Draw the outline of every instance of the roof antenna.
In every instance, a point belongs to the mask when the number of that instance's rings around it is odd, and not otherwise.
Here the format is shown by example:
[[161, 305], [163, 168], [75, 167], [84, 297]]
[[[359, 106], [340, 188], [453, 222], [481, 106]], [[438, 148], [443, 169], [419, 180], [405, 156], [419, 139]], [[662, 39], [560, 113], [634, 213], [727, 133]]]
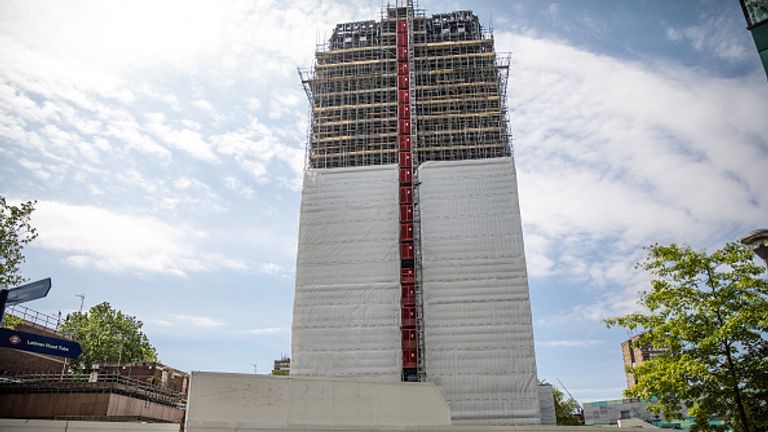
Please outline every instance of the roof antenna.
[[81, 301], [80, 306], [79, 313], [82, 313], [83, 310], [85, 297], [86, 297], [84, 293], [82, 294], [76, 294], [75, 296], [79, 298], [80, 298]]

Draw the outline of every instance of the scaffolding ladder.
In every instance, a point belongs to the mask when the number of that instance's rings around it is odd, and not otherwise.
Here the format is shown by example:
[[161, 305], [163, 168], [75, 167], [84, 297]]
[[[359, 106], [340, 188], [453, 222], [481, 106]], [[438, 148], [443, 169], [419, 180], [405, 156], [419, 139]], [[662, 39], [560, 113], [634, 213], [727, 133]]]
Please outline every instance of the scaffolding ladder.
[[415, 96], [413, 62], [414, 55], [413, 26], [413, 4], [409, 0], [406, 8], [398, 8], [398, 12], [405, 10], [404, 17], [397, 13], [396, 22], [397, 95], [398, 141], [398, 166], [400, 221], [400, 251], [401, 274], [401, 320], [402, 380], [410, 382], [424, 381], [423, 312], [421, 301], [419, 252], [417, 245], [419, 220], [417, 195], [415, 189], [417, 174], [414, 147], [416, 133], [414, 109], [415, 105]]

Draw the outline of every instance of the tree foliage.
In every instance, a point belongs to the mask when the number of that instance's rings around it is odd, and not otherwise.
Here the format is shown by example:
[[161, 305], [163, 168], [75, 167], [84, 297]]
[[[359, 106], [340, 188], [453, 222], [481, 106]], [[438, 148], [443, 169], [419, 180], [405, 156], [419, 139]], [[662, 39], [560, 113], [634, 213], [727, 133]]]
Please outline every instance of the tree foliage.
[[762, 275], [766, 270], [754, 262], [752, 252], [733, 242], [710, 254], [674, 244], [651, 246], [644, 261], [637, 265], [653, 276], [650, 291], [643, 293], [640, 304], [648, 310], [605, 321], [609, 325], [644, 331], [638, 343], [661, 350], [661, 354], [631, 369], [639, 383], [624, 392], [626, 396], [648, 399], [657, 398], [652, 408], [657, 411], [661, 410], [668, 419], [678, 415], [682, 404], [688, 407], [699, 431], [716, 429], [706, 423], [713, 418], [720, 418], [736, 432], [754, 432], [768, 429], [768, 292], [768, 282]]
[[0, 196], [0, 288], [10, 288], [21, 284], [25, 281], [20, 272], [20, 266], [25, 259], [22, 253], [23, 247], [37, 237], [36, 229], [30, 225], [30, 215], [34, 210], [35, 201], [24, 202], [17, 206], [9, 205], [4, 197]]
[[564, 393], [558, 388], [552, 385], [555, 406], [556, 424], [559, 425], [580, 425], [581, 423], [577, 415], [579, 408], [578, 402], [571, 398], [566, 399]]
[[12, 314], [6, 312], [3, 317], [0, 327], [10, 329], [14, 329], [23, 322], [21, 318]]
[[85, 371], [94, 364], [121, 362], [146, 362], [157, 361], [156, 349], [150, 344], [146, 335], [141, 330], [143, 323], [135, 318], [112, 308], [109, 303], [104, 302], [93, 307], [86, 313], [75, 312], [67, 316], [61, 328], [62, 331], [72, 334], [74, 338], [82, 347], [82, 352], [78, 358], [71, 363], [71, 370], [78, 372]]

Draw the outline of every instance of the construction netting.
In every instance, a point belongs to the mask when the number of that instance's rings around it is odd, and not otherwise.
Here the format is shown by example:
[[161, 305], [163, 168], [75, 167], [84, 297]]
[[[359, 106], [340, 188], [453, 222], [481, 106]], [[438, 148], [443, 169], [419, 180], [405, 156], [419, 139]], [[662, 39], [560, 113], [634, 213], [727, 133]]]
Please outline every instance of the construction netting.
[[[417, 191], [421, 216], [419, 256], [417, 260], [423, 292], [423, 329], [426, 381], [435, 383], [450, 406], [454, 424], [485, 425], [540, 424], [539, 401], [529, 299], [515, 171], [512, 157], [476, 160], [427, 162], [419, 166]], [[361, 377], [393, 381], [400, 380], [402, 369], [400, 321], [398, 176], [396, 164], [351, 168], [309, 169], [305, 177], [302, 198], [292, 338], [292, 375]]]
[[554, 399], [553, 388], [550, 384], [539, 384], [538, 391], [541, 419], [541, 425], [556, 425], [556, 411]]
[[474, 424], [501, 425], [538, 423], [540, 416], [530, 305], [514, 164], [510, 157], [467, 161], [426, 162], [419, 167], [419, 205], [421, 209], [421, 250], [426, 372], [427, 380], [436, 384], [451, 407], [454, 424]]
[[401, 377], [400, 300], [398, 243], [399, 239], [397, 166], [393, 165], [309, 170], [305, 175], [302, 196], [292, 332], [292, 354], [291, 375], [335, 377], [339, 376], [362, 377], [387, 381], [399, 381]]

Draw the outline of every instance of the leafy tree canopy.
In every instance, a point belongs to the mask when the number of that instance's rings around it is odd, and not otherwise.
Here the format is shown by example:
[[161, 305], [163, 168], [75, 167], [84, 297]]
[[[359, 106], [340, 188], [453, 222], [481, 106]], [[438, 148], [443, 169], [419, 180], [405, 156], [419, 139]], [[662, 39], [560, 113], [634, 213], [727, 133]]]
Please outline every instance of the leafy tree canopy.
[[733, 242], [711, 254], [675, 244], [650, 246], [645, 260], [637, 265], [653, 276], [650, 291], [643, 293], [640, 303], [648, 310], [606, 320], [608, 325], [643, 331], [639, 343], [660, 350], [661, 354], [631, 369], [639, 383], [624, 392], [626, 396], [657, 400], [651, 407], [657, 412], [662, 411], [667, 418], [678, 416], [681, 405], [687, 406], [691, 415], [695, 417], [697, 431], [716, 429], [707, 422], [713, 418], [723, 418], [727, 426], [738, 432], [768, 431], [768, 281], [764, 278], [765, 268], [754, 263], [752, 252]]
[[12, 329], [16, 329], [16, 327], [22, 323], [22, 319], [19, 317], [12, 314], [6, 312], [3, 317], [1, 324], [0, 322], [0, 327], [5, 328]]
[[109, 303], [105, 302], [92, 307], [87, 313], [76, 312], [67, 316], [65, 321], [62, 325], [61, 330], [73, 335], [75, 340], [82, 346], [82, 354], [71, 363], [71, 370], [78, 372], [85, 371], [94, 364], [121, 362], [146, 362], [157, 361], [157, 354], [155, 348], [150, 344], [146, 335], [141, 330], [143, 323], [135, 318], [112, 308]]
[[10, 288], [21, 284], [27, 281], [21, 276], [20, 267], [25, 259], [22, 253], [23, 247], [37, 237], [36, 229], [30, 225], [30, 216], [34, 209], [35, 202], [29, 201], [16, 206], [9, 205], [4, 197], [0, 196], [0, 288]]
[[581, 423], [577, 415], [579, 408], [577, 401], [570, 397], [566, 399], [564, 394], [559, 388], [552, 386], [555, 405], [556, 425], [580, 425]]

